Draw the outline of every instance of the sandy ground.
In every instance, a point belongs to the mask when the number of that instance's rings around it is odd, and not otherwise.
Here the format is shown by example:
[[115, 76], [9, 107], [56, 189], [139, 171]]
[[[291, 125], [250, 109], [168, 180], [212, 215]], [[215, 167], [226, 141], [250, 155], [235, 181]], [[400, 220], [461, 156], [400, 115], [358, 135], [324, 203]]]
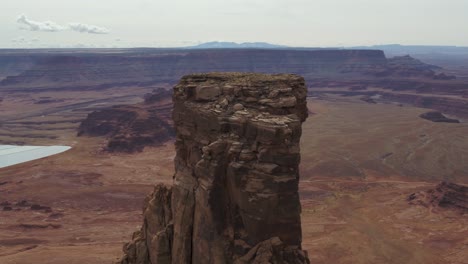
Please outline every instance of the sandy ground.
[[[174, 150], [171, 143], [156, 149], [148, 148], [142, 153], [134, 155], [113, 155], [96, 152], [88, 152], [87, 146], [97, 144], [95, 140], [82, 139], [71, 151], [59, 155], [6, 168], [0, 170], [0, 202], [10, 202], [13, 211], [0, 211], [0, 263], [111, 263], [119, 257], [124, 241], [128, 240], [141, 223], [141, 208], [144, 197], [149, 194], [155, 184], [160, 182], [170, 184], [172, 179]], [[30, 210], [32, 204], [50, 207], [50, 210]], [[27, 206], [15, 205], [22, 201], [27, 201]]]

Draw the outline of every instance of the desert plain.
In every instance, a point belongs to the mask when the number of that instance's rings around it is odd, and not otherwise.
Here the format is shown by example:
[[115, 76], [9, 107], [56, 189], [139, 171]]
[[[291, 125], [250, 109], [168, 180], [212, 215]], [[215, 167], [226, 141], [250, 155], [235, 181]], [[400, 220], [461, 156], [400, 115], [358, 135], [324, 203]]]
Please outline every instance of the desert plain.
[[[406, 199], [412, 193], [432, 188], [441, 180], [442, 172], [454, 172], [443, 176], [459, 182], [465, 179], [468, 142], [468, 123], [453, 124], [429, 122], [418, 117], [425, 109], [384, 104], [369, 104], [356, 97], [325, 95], [318, 98], [309, 98], [308, 105], [311, 114], [303, 126], [300, 192], [302, 207], [303, 247], [308, 251], [311, 262], [320, 263], [467, 263], [467, 218], [449, 210], [438, 210], [409, 204]], [[0, 231], [1, 263], [111, 263], [120, 257], [122, 246], [141, 223], [141, 208], [144, 198], [157, 183], [171, 183], [174, 170], [172, 160], [175, 153], [172, 141], [157, 147], [148, 147], [136, 154], [110, 153], [102, 151], [103, 138], [75, 137], [75, 129], [65, 129], [58, 132], [60, 144], [70, 144], [74, 149], [60, 155], [1, 169], [1, 202], [11, 204], [12, 210], [1, 212]], [[437, 162], [448, 155], [452, 160], [448, 168]], [[46, 208], [32, 210], [34, 204]], [[457, 140], [447, 143], [446, 136]], [[42, 137], [39, 142], [48, 143]]]
[[[362, 80], [341, 75], [335, 80], [336, 71], [320, 69], [332, 75], [314, 79], [314, 70], [304, 71], [309, 88], [308, 107], [310, 115], [303, 125], [299, 189], [302, 208], [303, 249], [307, 250], [312, 263], [412, 263], [429, 264], [450, 263], [457, 264], [468, 263], [468, 219], [466, 213], [444, 208], [411, 204], [408, 200], [411, 194], [431, 190], [443, 180], [468, 185], [468, 122], [466, 108], [454, 108], [452, 104], [466, 105], [465, 77], [447, 81], [406, 76], [400, 90], [394, 87], [398, 82], [371, 77], [367, 87], [356, 87]], [[67, 80], [56, 80], [46, 74], [40, 63], [37, 68], [23, 69], [5, 75], [19, 75], [2, 88], [0, 108], [0, 144], [65, 145], [73, 148], [61, 154], [0, 169], [0, 263], [11, 264], [30, 263], [67, 264], [82, 263], [115, 263], [122, 255], [122, 247], [142, 224], [142, 202], [157, 183], [171, 184], [174, 171], [174, 140], [147, 146], [140, 152], [127, 153], [106, 151], [107, 137], [76, 136], [81, 122], [93, 111], [117, 105], [131, 105], [143, 102], [145, 94], [159, 88], [170, 91], [176, 74], [168, 73], [169, 78], [159, 82], [148, 79], [143, 83], [107, 84], [103, 86], [66, 86]], [[441, 111], [449, 117], [456, 118], [460, 123], [431, 122], [419, 116], [431, 110]], [[77, 82], [84, 79], [91, 82], [100, 71], [86, 72], [82, 69], [73, 70]], [[447, 74], [466, 75], [466, 69], [448, 64]], [[408, 58], [403, 58], [403, 65], [395, 71], [406, 70]], [[206, 69], [221, 69], [218, 64], [208, 64]], [[355, 71], [353, 62], [346, 64], [346, 70]], [[77, 65], [74, 60], [66, 59], [64, 65]], [[357, 70], [374, 69], [366, 63]], [[417, 87], [410, 86], [422, 80], [426, 83]], [[443, 98], [435, 101], [418, 96]], [[146, 70], [144, 65], [130, 73]], [[392, 87], [379, 87], [388, 81]], [[416, 62], [417, 75], [422, 66]], [[205, 51], [194, 55], [204, 58]], [[252, 66], [251, 70], [265, 69]], [[428, 74], [424, 64], [423, 74]], [[109, 74], [111, 79], [119, 75]]]

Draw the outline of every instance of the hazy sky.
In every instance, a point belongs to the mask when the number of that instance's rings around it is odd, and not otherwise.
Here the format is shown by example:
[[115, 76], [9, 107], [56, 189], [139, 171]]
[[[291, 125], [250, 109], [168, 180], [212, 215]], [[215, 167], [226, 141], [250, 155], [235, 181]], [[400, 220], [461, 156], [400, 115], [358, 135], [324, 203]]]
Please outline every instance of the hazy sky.
[[404, 44], [468, 46], [468, 0], [0, 0], [0, 47], [73, 47], [82, 46], [111, 47], [148, 46], [152, 47], [171, 46], [185, 46], [210, 41], [255, 42], [259, 41], [294, 46], [347, 46], [397, 43]]

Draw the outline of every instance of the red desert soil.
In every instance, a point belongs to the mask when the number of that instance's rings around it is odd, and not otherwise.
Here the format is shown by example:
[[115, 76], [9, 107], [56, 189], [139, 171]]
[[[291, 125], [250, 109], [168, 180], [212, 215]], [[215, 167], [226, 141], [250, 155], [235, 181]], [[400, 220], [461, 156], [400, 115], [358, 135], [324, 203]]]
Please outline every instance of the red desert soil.
[[[111, 263], [120, 255], [123, 243], [141, 222], [141, 208], [143, 199], [152, 190], [152, 185], [159, 182], [166, 183], [172, 182], [173, 163], [174, 150], [171, 142], [156, 149], [147, 147], [143, 152], [132, 155], [124, 155], [93, 152], [92, 146], [98, 145], [97, 140], [82, 138], [72, 150], [61, 155], [6, 168], [0, 170], [0, 177], [2, 184], [0, 188], [0, 222], [0, 263]], [[31, 210], [33, 204], [50, 207], [50, 210]], [[5, 212], [4, 207], [9, 207], [12, 209]]]
[[[465, 150], [468, 143], [466, 124], [435, 123], [419, 118], [424, 109], [378, 104], [368, 104], [356, 98], [331, 97], [327, 100], [311, 100], [310, 110], [315, 113], [305, 122], [302, 143], [301, 183], [300, 188], [302, 206], [303, 246], [308, 251], [312, 263], [435, 263], [468, 263], [468, 217], [451, 210], [432, 211], [427, 207], [408, 204], [408, 195], [433, 189], [441, 179], [441, 174], [424, 177], [426, 171], [443, 171], [459, 183], [466, 183], [467, 175]], [[174, 149], [171, 141], [162, 146], [145, 148], [143, 152], [134, 154], [112, 154], [101, 152], [103, 138], [72, 138], [74, 149], [63, 154], [7, 168], [0, 170], [0, 263], [57, 263], [112, 263], [120, 257], [123, 243], [130, 240], [130, 236], [141, 224], [141, 202], [157, 182], [168, 183], [172, 181]], [[430, 157], [442, 157], [453, 151], [453, 162], [445, 167], [423, 161]], [[448, 145], [444, 138], [452, 136], [455, 142]]]

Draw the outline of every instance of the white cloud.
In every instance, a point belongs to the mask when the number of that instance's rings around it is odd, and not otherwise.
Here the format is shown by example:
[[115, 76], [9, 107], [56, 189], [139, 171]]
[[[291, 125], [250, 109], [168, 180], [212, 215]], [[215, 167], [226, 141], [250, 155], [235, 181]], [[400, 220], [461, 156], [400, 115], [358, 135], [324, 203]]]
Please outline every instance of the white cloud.
[[81, 33], [100, 34], [108, 34], [109, 32], [109, 30], [103, 27], [102, 27], [91, 25], [80, 23], [70, 23], [69, 26], [70, 29]]
[[25, 30], [34, 31], [55, 32], [67, 30], [70, 30], [82, 33], [99, 34], [108, 34], [109, 30], [103, 27], [81, 23], [69, 23], [67, 28], [63, 26], [51, 21], [43, 21], [43, 22], [31, 20], [26, 17], [26, 15], [22, 14], [17, 19], [17, 23], [22, 24], [21, 29]]
[[34, 21], [29, 19], [23, 14], [17, 18], [17, 23], [24, 25], [20, 28], [24, 30], [35, 31], [55, 32], [65, 30], [65, 27], [62, 26], [51, 21], [43, 21], [45, 22]]

